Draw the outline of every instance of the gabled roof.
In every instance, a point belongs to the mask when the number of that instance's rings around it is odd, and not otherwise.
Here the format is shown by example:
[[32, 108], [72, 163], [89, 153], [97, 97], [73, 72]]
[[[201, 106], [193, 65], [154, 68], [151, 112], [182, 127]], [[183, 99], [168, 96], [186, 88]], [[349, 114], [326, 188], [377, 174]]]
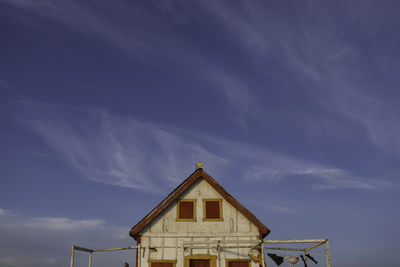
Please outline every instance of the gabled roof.
[[207, 174], [204, 170], [200, 168], [194, 172], [173, 191], [157, 206], [130, 230], [129, 234], [135, 239], [140, 236], [140, 232], [154, 219], [161, 213], [171, 204], [184, 192], [193, 184], [199, 179], [203, 179], [209, 183], [216, 191], [222, 195], [224, 199], [228, 202], [244, 215], [247, 219], [257, 226], [259, 231], [262, 238], [269, 234], [270, 230], [262, 223], [249, 211], [227, 192], [223, 187], [219, 185], [217, 181]]

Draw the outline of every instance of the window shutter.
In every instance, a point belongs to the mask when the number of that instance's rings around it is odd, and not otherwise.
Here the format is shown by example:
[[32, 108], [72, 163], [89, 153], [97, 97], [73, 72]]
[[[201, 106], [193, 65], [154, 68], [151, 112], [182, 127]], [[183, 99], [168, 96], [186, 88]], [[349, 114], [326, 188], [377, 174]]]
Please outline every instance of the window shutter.
[[206, 206], [206, 218], [209, 219], [217, 219], [221, 218], [220, 211], [220, 202], [218, 201], [207, 201], [205, 202]]
[[180, 202], [179, 203], [179, 219], [193, 219], [194, 217], [194, 202], [190, 201], [182, 201]]

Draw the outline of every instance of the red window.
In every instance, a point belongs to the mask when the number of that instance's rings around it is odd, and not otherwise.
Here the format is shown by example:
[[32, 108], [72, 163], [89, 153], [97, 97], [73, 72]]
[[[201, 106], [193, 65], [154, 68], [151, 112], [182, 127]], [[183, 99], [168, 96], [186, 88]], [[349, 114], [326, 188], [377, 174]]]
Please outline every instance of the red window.
[[195, 200], [181, 200], [178, 202], [177, 213], [177, 220], [195, 220]]
[[222, 205], [222, 200], [220, 199], [205, 199], [203, 200], [204, 212], [204, 220], [222, 220], [222, 208], [221, 203]]

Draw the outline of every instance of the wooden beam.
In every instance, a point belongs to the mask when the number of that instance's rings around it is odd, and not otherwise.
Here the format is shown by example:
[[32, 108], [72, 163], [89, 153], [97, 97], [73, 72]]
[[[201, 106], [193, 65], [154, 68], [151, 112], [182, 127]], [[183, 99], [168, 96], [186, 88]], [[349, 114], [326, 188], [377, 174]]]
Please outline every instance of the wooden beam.
[[326, 239], [297, 239], [293, 240], [265, 240], [262, 242], [268, 244], [291, 243], [312, 243], [321, 242], [325, 242], [328, 240]]
[[219, 241], [221, 244], [226, 243], [245, 243], [258, 244], [256, 245], [257, 247], [260, 243], [260, 241], [259, 240], [214, 240], [212, 241], [189, 241], [182, 243], [185, 245], [205, 244], [217, 244], [218, 242]]
[[78, 250], [88, 252], [93, 252], [93, 250], [91, 249], [81, 247], [77, 246], [73, 246], [75, 250]]
[[128, 247], [124, 247], [114, 248], [98, 249], [94, 249], [93, 252], [101, 252], [108, 251], [123, 250], [132, 249], [136, 249], [139, 247], [137, 246], [130, 246]]
[[320, 242], [316, 243], [306, 248], [305, 251], [308, 251], [321, 245], [325, 243], [326, 242]]
[[271, 247], [264, 247], [264, 249], [273, 250], [279, 250], [294, 251], [304, 251], [304, 249], [291, 248], [287, 248]]

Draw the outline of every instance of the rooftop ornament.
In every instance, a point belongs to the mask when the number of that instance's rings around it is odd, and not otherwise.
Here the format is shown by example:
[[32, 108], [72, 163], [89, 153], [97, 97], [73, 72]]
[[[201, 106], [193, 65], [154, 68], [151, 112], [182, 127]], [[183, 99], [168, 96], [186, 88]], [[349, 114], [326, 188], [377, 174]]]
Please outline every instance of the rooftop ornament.
[[203, 169], [204, 163], [203, 163], [199, 161], [200, 162], [198, 162], [194, 165], [196, 165], [196, 170], [201, 169]]

